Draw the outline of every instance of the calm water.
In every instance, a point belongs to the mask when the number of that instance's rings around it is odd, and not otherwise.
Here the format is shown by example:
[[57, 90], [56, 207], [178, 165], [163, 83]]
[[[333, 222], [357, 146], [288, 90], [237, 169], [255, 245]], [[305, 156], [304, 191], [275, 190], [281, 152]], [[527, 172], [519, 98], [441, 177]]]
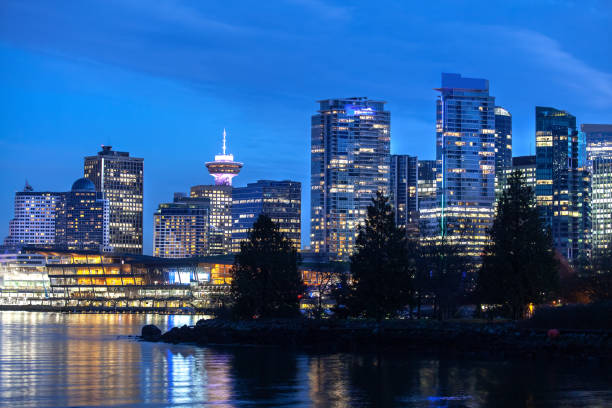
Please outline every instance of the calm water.
[[177, 325], [191, 324], [199, 318], [188, 316], [103, 315], [69, 315], [49, 313], [0, 312], [0, 405], [8, 407], [121, 406], [152, 406], [156, 407], [193, 406], [229, 407], [246, 406], [306, 406], [323, 407], [394, 406], [425, 407], [608, 407], [612, 406], [612, 370], [593, 363], [577, 363], [513, 362], [442, 358], [404, 354], [344, 354], [312, 355], [283, 351], [272, 348], [229, 348], [219, 349], [140, 342], [129, 336], [139, 333], [143, 324], [152, 323], [164, 329]]

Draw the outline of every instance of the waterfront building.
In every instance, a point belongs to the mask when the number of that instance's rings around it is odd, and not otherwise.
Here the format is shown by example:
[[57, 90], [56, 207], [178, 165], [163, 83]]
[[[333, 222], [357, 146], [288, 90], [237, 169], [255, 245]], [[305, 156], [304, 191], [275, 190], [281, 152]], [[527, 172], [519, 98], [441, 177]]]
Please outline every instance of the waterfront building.
[[60, 205], [64, 198], [63, 193], [53, 192], [37, 192], [26, 182], [24, 190], [15, 194], [14, 203], [14, 217], [9, 223], [9, 233], [5, 240], [5, 245], [10, 246], [34, 245], [43, 246], [54, 246], [56, 242], [56, 224], [57, 212]]
[[600, 255], [610, 251], [612, 240], [612, 157], [598, 157], [596, 155], [592, 162], [591, 208], [592, 230], [592, 251], [594, 255]]
[[280, 231], [292, 242], [296, 249], [300, 250], [301, 232], [301, 183], [287, 180], [283, 181], [260, 180], [255, 183], [250, 183], [245, 187], [236, 187], [233, 192], [232, 213], [233, 226], [232, 231], [232, 249], [234, 253], [239, 252], [241, 242], [246, 240], [251, 229], [260, 214], [265, 214], [278, 225]]
[[346, 260], [352, 254], [359, 225], [365, 221], [366, 211], [377, 191], [389, 195], [390, 149], [390, 112], [385, 111], [385, 102], [371, 100], [364, 97], [350, 98], [321, 100], [318, 113], [312, 116], [311, 125], [311, 219], [310, 242], [311, 250], [316, 253], [322, 253], [335, 260]]
[[526, 185], [532, 188], [535, 195], [536, 179], [536, 155], [530, 155], [526, 156], [516, 156], [512, 158], [512, 168], [505, 170], [505, 178], [507, 179], [514, 171], [519, 170], [522, 174], [524, 178]]
[[580, 257], [588, 256], [590, 231], [589, 218], [589, 196], [588, 192], [589, 176], [586, 165], [586, 146], [584, 133], [577, 131], [575, 117], [568, 112], [554, 108], [537, 106], [536, 114], [536, 201], [547, 224], [550, 228], [555, 248], [570, 261], [574, 261]]
[[56, 238], [55, 247], [72, 250], [77, 249], [102, 251], [109, 250], [109, 210], [108, 201], [104, 199], [104, 193], [97, 191], [92, 181], [85, 178], [80, 178], [73, 183], [71, 191], [63, 194], [63, 198], [58, 207], [56, 223]]
[[509, 111], [502, 107], [497, 106], [494, 108], [495, 118], [495, 170], [496, 196], [502, 191], [505, 182], [506, 171], [512, 168], [512, 116]]
[[50, 257], [49, 261], [45, 256], [35, 253], [30, 253], [20, 250], [16, 250], [12, 252], [4, 252], [0, 253], [0, 305], [9, 305], [13, 306], [26, 304], [32, 299], [44, 299], [49, 297], [50, 287], [50, 281], [46, 269], [47, 262], [54, 262]]
[[104, 193], [109, 205], [109, 244], [113, 250], [122, 253], [130, 253], [141, 254], [143, 246], [143, 158], [130, 157], [128, 152], [113, 151], [111, 146], [102, 146], [102, 150], [95, 156], [89, 156], [84, 158], [84, 177], [93, 182], [97, 191]]
[[442, 88], [435, 89], [441, 93], [437, 100], [436, 155], [438, 172], [437, 179], [436, 207], [421, 210], [421, 215], [427, 225], [428, 238], [435, 243], [441, 240], [460, 246], [462, 254], [471, 257], [477, 264], [488, 238], [488, 230], [492, 224], [494, 214], [495, 186], [495, 98], [489, 94], [489, 81], [484, 79], [465, 78], [458, 74], [450, 74], [442, 73]]
[[391, 155], [390, 170], [390, 199], [394, 212], [396, 225], [404, 227], [408, 236], [414, 237], [418, 236], [418, 160], [416, 156], [402, 155]]
[[208, 255], [210, 201], [205, 198], [195, 198], [175, 196], [174, 203], [160, 203], [154, 217], [154, 223], [153, 252], [154, 256], [165, 258], [183, 258]]
[[605, 158], [612, 158], [612, 124], [581, 124], [581, 130], [584, 134], [586, 142], [587, 160], [591, 163], [596, 157]]

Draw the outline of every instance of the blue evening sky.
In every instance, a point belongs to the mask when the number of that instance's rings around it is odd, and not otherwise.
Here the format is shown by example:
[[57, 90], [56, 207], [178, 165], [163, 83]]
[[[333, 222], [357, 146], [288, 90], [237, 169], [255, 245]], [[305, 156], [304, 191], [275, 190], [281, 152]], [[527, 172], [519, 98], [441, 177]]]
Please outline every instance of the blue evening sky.
[[203, 164], [221, 150], [221, 129], [227, 127], [229, 151], [246, 164], [234, 183], [237, 187], [258, 179], [293, 179], [303, 182], [303, 243], [308, 243], [310, 116], [318, 109], [315, 100], [334, 97], [361, 96], [385, 99], [392, 116], [392, 152], [434, 159], [435, 99], [442, 71], [490, 79], [491, 94], [514, 115], [514, 155], [528, 154], [534, 150], [534, 105], [562, 108], [576, 115], [580, 123], [612, 123], [612, 0], [417, 1], [329, 1], [317, 0], [233, 1], [100, 0], [96, 1], [3, 0], [0, 5], [0, 136], [0, 241], [7, 234], [14, 192], [23, 188], [25, 178], [38, 190], [65, 191], [82, 175], [83, 156], [96, 154], [102, 143], [145, 159], [145, 254], [152, 251], [152, 215], [158, 203], [171, 201], [174, 191], [187, 191], [191, 185], [213, 182]]

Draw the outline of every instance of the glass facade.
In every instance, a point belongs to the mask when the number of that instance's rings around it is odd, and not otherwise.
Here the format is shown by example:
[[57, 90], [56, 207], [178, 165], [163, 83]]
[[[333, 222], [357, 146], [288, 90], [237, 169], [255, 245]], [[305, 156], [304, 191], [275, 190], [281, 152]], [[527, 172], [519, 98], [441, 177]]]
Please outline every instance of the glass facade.
[[208, 255], [209, 243], [209, 215], [210, 203], [208, 199], [201, 198], [175, 197], [175, 202], [160, 204], [154, 216], [154, 239], [153, 252], [154, 256], [165, 258], [183, 258]]
[[472, 258], [478, 263], [488, 236], [488, 230], [492, 224], [493, 219], [495, 192], [495, 98], [489, 95], [489, 82], [484, 79], [465, 78], [458, 74], [442, 74], [442, 87], [436, 90], [440, 92], [437, 102], [436, 149], [437, 169], [437, 204], [434, 208], [421, 210], [421, 216], [426, 218], [428, 237], [434, 241], [444, 238], [447, 242], [459, 245], [463, 254]]
[[612, 157], [595, 157], [592, 163], [591, 207], [592, 227], [592, 250], [594, 255], [599, 255], [608, 251], [612, 242]]
[[109, 244], [115, 252], [142, 254], [143, 242], [143, 159], [130, 157], [128, 152], [113, 151], [111, 146], [102, 146], [103, 150], [95, 156], [84, 157], [84, 177], [92, 181], [98, 191], [103, 192], [109, 203]]
[[391, 155], [390, 172], [390, 193], [391, 203], [395, 212], [395, 221], [396, 225], [404, 227], [408, 236], [414, 237], [418, 237], [418, 160], [416, 156], [402, 155]]
[[255, 183], [250, 183], [245, 187], [238, 187], [233, 190], [232, 214], [233, 225], [232, 232], [232, 252], [239, 252], [241, 242], [247, 239], [250, 230], [260, 214], [264, 214], [270, 217], [278, 226], [281, 232], [292, 241], [296, 249], [300, 250], [301, 240], [301, 183], [292, 181], [282, 181], [260, 180]]
[[495, 167], [496, 195], [502, 190], [505, 183], [506, 172], [512, 168], [512, 115], [504, 107], [496, 106], [494, 110], [495, 114]]
[[605, 158], [612, 158], [612, 124], [581, 124], [581, 130], [585, 136], [587, 156], [587, 161], [592, 162], [596, 157]]
[[385, 195], [389, 195], [390, 157], [390, 112], [384, 110], [385, 102], [370, 100], [364, 97], [321, 100], [318, 113], [311, 118], [311, 225], [310, 238], [311, 250], [315, 253], [321, 253], [335, 260], [346, 260], [352, 253], [359, 224], [363, 223], [366, 216], [366, 210], [377, 191], [382, 191]]
[[532, 188], [535, 195], [536, 181], [536, 155], [532, 155], [528, 156], [517, 156], [512, 158], [512, 168], [506, 171], [506, 179], [513, 171], [518, 170], [523, 174], [526, 185]]
[[576, 118], [568, 112], [548, 107], [536, 107], [536, 201], [548, 226], [550, 227], [555, 248], [571, 262], [581, 256], [589, 256], [590, 224], [590, 215], [589, 192], [590, 178], [587, 170], [585, 134], [576, 130]]
[[209, 255], [223, 255], [231, 252], [232, 216], [231, 208], [232, 206], [232, 191], [233, 189], [231, 185], [199, 185], [191, 187], [190, 194], [191, 198], [204, 198], [210, 200], [210, 220], [209, 243]]
[[74, 183], [71, 191], [64, 194], [64, 198], [59, 207], [56, 226], [56, 247], [72, 250], [94, 250], [101, 251], [108, 250], [109, 236], [109, 210], [108, 201], [104, 199], [104, 193], [96, 191], [92, 182], [87, 179], [79, 179]]

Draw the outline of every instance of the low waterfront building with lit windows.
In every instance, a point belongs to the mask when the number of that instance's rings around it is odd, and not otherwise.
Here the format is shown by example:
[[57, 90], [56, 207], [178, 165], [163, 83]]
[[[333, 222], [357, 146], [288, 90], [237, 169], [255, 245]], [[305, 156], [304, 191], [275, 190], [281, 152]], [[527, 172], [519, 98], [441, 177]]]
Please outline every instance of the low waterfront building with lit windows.
[[53, 259], [37, 253], [28, 253], [17, 250], [12, 251], [5, 251], [0, 253], [0, 305], [14, 306], [28, 304], [31, 300], [39, 301], [50, 296], [51, 287], [46, 267], [48, 262], [53, 262]]
[[142, 253], [143, 241], [143, 158], [130, 157], [128, 152], [113, 151], [111, 146], [102, 146], [102, 150], [95, 156], [84, 157], [84, 177], [92, 181], [97, 191], [104, 193], [109, 205], [109, 244], [117, 253]]
[[278, 225], [280, 231], [292, 242], [296, 249], [300, 250], [301, 238], [301, 183], [287, 180], [283, 181], [260, 180], [255, 183], [250, 183], [243, 187], [234, 188], [233, 194], [232, 213], [233, 226], [232, 231], [232, 249], [234, 253], [240, 251], [240, 243], [246, 240], [251, 229], [260, 214], [265, 214]]
[[20, 246], [25, 245], [54, 246], [56, 242], [56, 224], [57, 212], [64, 198], [63, 193], [57, 192], [37, 192], [26, 182], [24, 190], [20, 192], [15, 193], [14, 204], [14, 217], [9, 223], [9, 233], [4, 242], [6, 246]]
[[173, 203], [163, 203], [159, 205], [154, 217], [153, 256], [165, 258], [183, 258], [208, 255], [210, 201], [205, 198], [195, 198], [176, 196]]
[[391, 155], [390, 170], [390, 201], [394, 211], [396, 225], [405, 228], [408, 237], [418, 237], [418, 160], [416, 156], [404, 155]]
[[365, 221], [367, 209], [378, 190], [389, 195], [390, 149], [390, 112], [385, 110], [385, 102], [372, 100], [363, 97], [328, 99], [319, 101], [319, 112], [311, 117], [311, 214], [310, 247], [313, 252], [324, 254], [334, 260], [346, 260], [352, 254], [359, 225]]
[[508, 110], [497, 105], [494, 110], [495, 114], [495, 171], [496, 195], [499, 195], [505, 184], [505, 177], [507, 173], [512, 167], [512, 116]]
[[585, 134], [576, 130], [576, 117], [565, 111], [549, 107], [537, 106], [536, 114], [536, 201], [546, 223], [550, 227], [554, 246], [559, 252], [571, 262], [590, 255], [590, 214], [589, 191], [590, 177], [587, 168]]
[[442, 73], [442, 87], [437, 89], [440, 93], [437, 101], [436, 156], [438, 164], [436, 206], [421, 210], [421, 215], [427, 225], [426, 238], [433, 242], [445, 241], [459, 246], [462, 253], [478, 263], [488, 237], [488, 230], [492, 224], [494, 213], [495, 187], [495, 98], [489, 94], [489, 81], [484, 79], [466, 78], [458, 74], [450, 74]]

